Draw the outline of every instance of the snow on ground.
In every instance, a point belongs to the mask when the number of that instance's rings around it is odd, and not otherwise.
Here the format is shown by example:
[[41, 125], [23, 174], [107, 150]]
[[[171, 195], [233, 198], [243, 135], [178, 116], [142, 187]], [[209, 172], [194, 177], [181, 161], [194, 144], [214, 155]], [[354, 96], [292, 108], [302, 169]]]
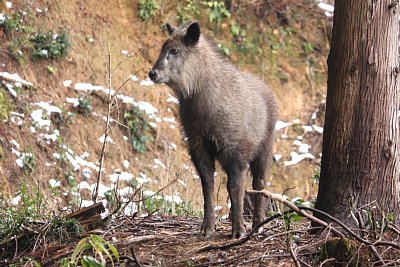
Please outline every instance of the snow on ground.
[[16, 73], [11, 74], [7, 72], [0, 72], [0, 78], [2, 78], [5, 80], [12, 82], [14, 82], [16, 86], [20, 87], [23, 86], [33, 86], [33, 84], [32, 83], [27, 81], [23, 79]]
[[330, 4], [324, 3], [323, 1], [319, 1], [318, 6], [318, 7], [324, 11], [325, 11], [325, 15], [328, 17], [332, 17], [333, 15], [334, 10], [334, 6]]

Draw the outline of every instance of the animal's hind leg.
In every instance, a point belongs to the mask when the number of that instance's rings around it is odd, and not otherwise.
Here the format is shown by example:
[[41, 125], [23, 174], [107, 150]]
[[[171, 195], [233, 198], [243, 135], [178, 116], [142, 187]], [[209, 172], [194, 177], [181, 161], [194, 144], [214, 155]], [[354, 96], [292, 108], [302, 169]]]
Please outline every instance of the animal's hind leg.
[[[265, 179], [269, 172], [271, 166], [272, 160], [272, 138], [265, 141], [262, 148], [257, 156], [251, 161], [250, 165], [250, 169], [253, 177], [252, 186], [254, 190], [263, 190], [265, 186]], [[253, 223], [252, 225], [254, 229], [257, 225], [265, 219], [266, 205], [266, 200], [262, 195], [258, 194], [253, 196], [254, 204]]]
[[201, 233], [207, 237], [210, 237], [214, 231], [215, 225], [215, 217], [213, 203], [214, 180], [215, 162], [215, 158], [204, 146], [200, 146], [195, 149], [190, 149], [192, 160], [201, 179], [204, 201], [204, 215], [203, 222], [201, 228]]
[[243, 236], [245, 232], [244, 224], [243, 219], [243, 209], [244, 191], [243, 184], [245, 168], [238, 158], [232, 158], [229, 160], [228, 158], [227, 166], [223, 166], [227, 173], [228, 177], [228, 181], [227, 186], [230, 199], [231, 203], [231, 209], [232, 231], [232, 238], [239, 238]]

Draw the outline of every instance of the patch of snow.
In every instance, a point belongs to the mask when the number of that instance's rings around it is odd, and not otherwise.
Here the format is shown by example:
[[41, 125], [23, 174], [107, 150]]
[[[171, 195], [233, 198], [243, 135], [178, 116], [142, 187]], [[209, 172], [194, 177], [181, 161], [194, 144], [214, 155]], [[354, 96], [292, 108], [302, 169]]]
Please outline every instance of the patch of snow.
[[172, 123], [176, 123], [175, 118], [173, 117], [164, 117], [162, 120], [165, 122]]
[[4, 14], [0, 13], [0, 23], [4, 22], [5, 18]]
[[126, 50], [121, 50], [121, 54], [123, 55], [127, 55], [130, 53]]
[[130, 74], [130, 79], [133, 81], [138, 81], [139, 80], [137, 76], [132, 74], [131, 76]]
[[90, 179], [91, 175], [91, 170], [87, 168], [84, 168], [82, 171], [82, 178], [86, 179]]
[[21, 200], [21, 196], [19, 195], [15, 197], [14, 197], [11, 202], [12, 204], [16, 206], [17, 205], [18, 205]]
[[105, 138], [105, 134], [103, 134], [103, 135], [98, 138], [98, 139], [100, 143], [104, 143], [105, 140], [106, 139], [106, 142], [113, 144], [115, 143], [110, 136], [106, 136], [108, 137], [106, 138]]
[[35, 8], [35, 11], [38, 13], [42, 13], [43, 11], [43, 10], [39, 8]]
[[282, 155], [280, 154], [274, 154], [274, 156], [273, 156], [275, 160], [275, 161], [279, 162], [282, 157]]
[[18, 149], [20, 148], [20, 146], [18, 142], [15, 140], [13, 139], [9, 142]]
[[61, 155], [60, 154], [55, 152], [54, 154], [53, 152], [53, 157], [57, 159], [58, 161], [61, 157]]
[[80, 91], [89, 91], [104, 90], [104, 87], [102, 86], [97, 86], [93, 85], [90, 83], [75, 83], [74, 89]]
[[32, 126], [31, 125], [30, 130], [32, 133], [36, 133], [36, 129]]
[[145, 80], [140, 81], [140, 85], [143, 86], [153, 86], [154, 84], [154, 82], [152, 81], [148, 78]]
[[300, 124], [301, 123], [300, 119], [293, 119], [292, 123], [295, 124]]
[[312, 148], [307, 144], [305, 144], [298, 140], [296, 140], [292, 143], [295, 145], [299, 146], [299, 152], [303, 154], [304, 154], [308, 153], [310, 148]]
[[128, 141], [130, 139], [126, 136], [123, 136], [124, 141]]
[[56, 187], [60, 187], [61, 183], [61, 182], [54, 179], [50, 179], [49, 182], [50, 187], [54, 187], [52, 188]]
[[325, 11], [333, 13], [334, 11], [334, 6], [332, 5], [321, 2], [319, 4], [318, 2], [318, 7]]
[[218, 211], [222, 210], [222, 206], [217, 205], [217, 206], [214, 207], [214, 211]]
[[170, 145], [169, 145], [172, 149], [176, 150], [177, 149], [177, 145], [174, 143], [170, 143]]
[[179, 104], [179, 100], [175, 97], [170, 94], [168, 94], [168, 98], [167, 98], [166, 102], [170, 102], [172, 103]]
[[90, 200], [82, 200], [81, 203], [81, 207], [88, 207], [94, 204], [94, 202]]
[[116, 182], [119, 180], [122, 181], [128, 181], [132, 180], [133, 176], [131, 173], [127, 172], [121, 172], [119, 173], [115, 173], [109, 176], [110, 181], [115, 183]]
[[127, 96], [121, 94], [117, 94], [117, 98], [121, 100], [122, 100], [123, 103], [128, 104], [135, 105], [136, 103], [136, 102], [133, 97]]
[[25, 167], [24, 166], [24, 163], [22, 158], [17, 158], [19, 159], [15, 159], [17, 160], [15, 161], [17, 166], [21, 168]]
[[315, 131], [320, 134], [323, 134], [323, 127], [317, 126], [318, 125], [314, 125], [312, 126]]
[[[105, 193], [111, 190], [111, 187], [100, 183], [99, 186], [98, 191], [97, 189], [98, 193], [98, 196], [101, 197], [105, 197]], [[94, 190], [96, 185], [94, 183], [92, 186], [92, 191]]]
[[79, 156], [83, 159], [84, 159], [88, 158], [90, 154], [87, 152], [85, 152], [81, 155]]
[[44, 126], [50, 126], [51, 122], [50, 120], [44, 119], [43, 118], [43, 109], [40, 109], [32, 111], [31, 116], [31, 117], [36, 124], [37, 122], [37, 126], [40, 128], [42, 128]]
[[154, 158], [154, 162], [155, 164], [160, 166], [164, 168], [165, 170], [166, 168], [166, 166], [160, 161], [162, 160], [160, 160], [156, 158], [155, 160]]
[[67, 101], [67, 103], [70, 103], [75, 107], [79, 106], [79, 100], [78, 98], [68, 97], [64, 99], [66, 100], [64, 101]]
[[277, 131], [288, 127], [292, 125], [293, 124], [289, 122], [285, 122], [278, 120], [276, 123], [275, 127], [275, 131], [276, 129]]
[[22, 113], [15, 112], [11, 112], [10, 111], [11, 115], [18, 116], [22, 118], [23, 118], [26, 116]]
[[59, 131], [56, 129], [53, 134], [44, 134], [44, 137], [46, 140], [50, 140], [54, 142], [56, 141], [58, 136], [59, 136]]
[[11, 74], [7, 72], [0, 72], [0, 77], [1, 77], [7, 80], [12, 81], [15, 83], [19, 83], [25, 86], [33, 86], [33, 84], [32, 83], [25, 80], [20, 77], [17, 73]]
[[76, 171], [80, 169], [80, 165], [79, 164], [75, 159], [70, 153], [67, 152], [65, 153], [66, 157], [72, 165], [74, 169], [74, 171]]
[[46, 110], [48, 115], [51, 115], [51, 113], [62, 113], [62, 110], [59, 108], [55, 106], [51, 105], [49, 104], [51, 103], [45, 102], [38, 102], [33, 104], [35, 105], [45, 110]]
[[140, 172], [139, 175], [141, 177], [137, 177], [136, 180], [138, 183], [138, 184], [142, 185], [151, 181], [151, 179], [146, 176], [147, 175], [142, 172]]
[[130, 164], [128, 160], [124, 160], [123, 163], [123, 167], [126, 169], [128, 169]]
[[83, 181], [79, 183], [78, 186], [78, 187], [80, 190], [85, 189], [90, 190], [91, 192], [92, 188], [87, 181]]
[[8, 90], [13, 97], [16, 97], [17, 95], [16, 91], [14, 90], [12, 85], [8, 83], [5, 84], [5, 85]]
[[23, 120], [19, 117], [12, 116], [10, 119], [11, 122], [19, 126], [21, 126], [23, 124]]
[[72, 84], [72, 80], [66, 80], [64, 81], [63, 82], [63, 86], [69, 88], [70, 88]]
[[11, 9], [13, 4], [11, 3], [13, 2], [7, 1], [5, 2], [6, 8]]
[[177, 195], [175, 194], [171, 196], [167, 195], [165, 196], [165, 200], [171, 202], [173, 202], [177, 204], [181, 204], [183, 202], [181, 198]]
[[302, 128], [303, 128], [305, 132], [312, 132], [314, 130], [312, 126], [306, 125], [308, 126], [302, 126]]
[[128, 203], [124, 209], [124, 214], [127, 216], [132, 216], [136, 213], [138, 212], [138, 208], [136, 203], [132, 202], [131, 202], [129, 203]]
[[303, 154], [299, 154], [293, 151], [293, 152], [290, 153], [291, 159], [290, 161], [285, 161], [284, 164], [285, 166], [289, 166], [298, 164], [300, 162], [305, 159], [315, 159], [315, 156], [309, 153]]
[[151, 104], [147, 102], [143, 101], [139, 101], [138, 103], [137, 101], [137, 107], [142, 110], [148, 115], [151, 115], [159, 111], [158, 110], [157, 108], [156, 108]]
[[183, 164], [182, 167], [186, 170], [188, 170], [190, 168], [187, 164]]

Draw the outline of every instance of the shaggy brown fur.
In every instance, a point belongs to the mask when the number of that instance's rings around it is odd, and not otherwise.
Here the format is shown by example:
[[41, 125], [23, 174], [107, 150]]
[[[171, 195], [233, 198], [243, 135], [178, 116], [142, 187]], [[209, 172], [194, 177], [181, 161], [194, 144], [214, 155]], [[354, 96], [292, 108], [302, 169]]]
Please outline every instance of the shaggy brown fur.
[[[272, 91], [266, 86], [262, 80], [252, 75], [241, 72], [221, 56], [213, 43], [201, 34], [198, 22], [190, 22], [178, 28], [167, 25], [170, 36], [163, 45], [158, 59], [149, 74], [150, 78], [157, 83], [164, 83], [171, 87], [179, 99], [179, 105], [180, 117], [185, 133], [188, 138], [189, 150], [193, 162], [201, 178], [204, 198], [204, 208], [205, 214], [201, 230], [206, 236], [210, 236], [214, 230], [215, 219], [213, 201], [215, 160], [218, 160], [228, 176], [228, 190], [231, 202], [232, 233], [234, 238], [238, 238], [244, 234], [243, 214], [243, 178], [246, 170], [249, 165], [253, 178], [252, 189], [259, 190], [264, 189], [264, 179], [268, 174], [272, 159], [272, 151], [273, 135], [277, 114], [277, 105]], [[253, 227], [265, 218], [265, 203], [260, 195], [255, 199], [253, 223]]]

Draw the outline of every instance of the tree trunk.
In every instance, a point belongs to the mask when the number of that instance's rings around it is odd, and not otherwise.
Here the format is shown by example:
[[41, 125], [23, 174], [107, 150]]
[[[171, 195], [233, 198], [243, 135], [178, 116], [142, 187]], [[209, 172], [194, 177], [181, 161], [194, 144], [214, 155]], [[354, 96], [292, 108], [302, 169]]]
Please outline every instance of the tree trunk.
[[387, 213], [392, 213], [398, 220], [399, 212], [399, 177], [400, 173], [399, 147], [400, 143], [399, 132], [399, 58], [399, 7], [395, 0], [336, 0], [330, 52], [328, 60], [328, 87], [320, 181], [316, 208], [328, 213], [348, 224], [354, 224], [349, 212], [368, 204], [373, 203]]

